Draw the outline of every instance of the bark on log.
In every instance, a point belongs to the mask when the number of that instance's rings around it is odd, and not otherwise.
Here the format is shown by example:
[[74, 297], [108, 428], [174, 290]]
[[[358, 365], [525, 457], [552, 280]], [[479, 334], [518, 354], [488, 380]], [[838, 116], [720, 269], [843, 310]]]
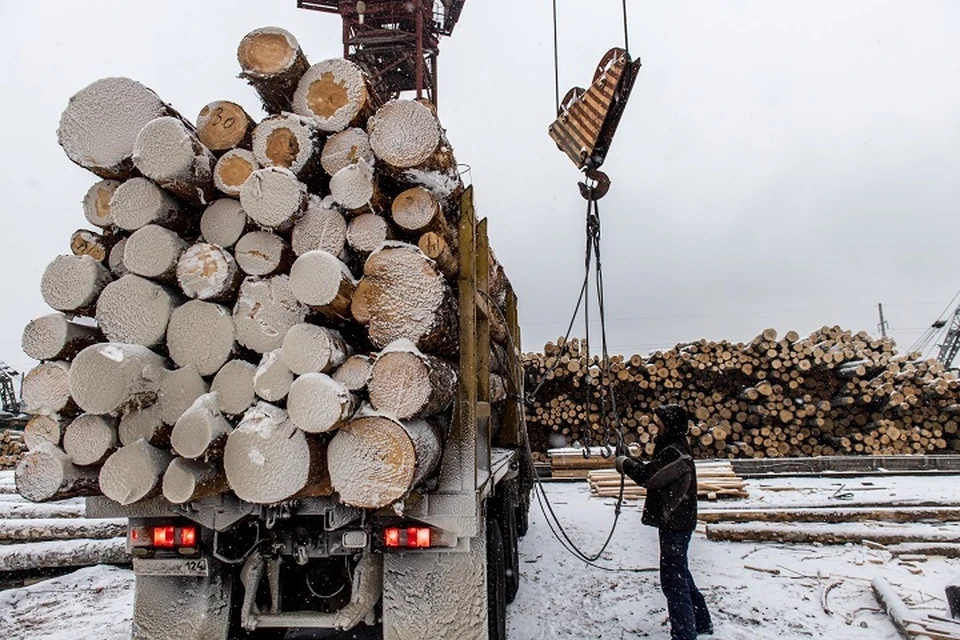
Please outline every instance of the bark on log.
[[207, 463], [221, 458], [227, 438], [233, 429], [229, 422], [223, 417], [220, 410], [218, 393], [212, 392], [200, 396], [177, 420], [171, 435], [171, 446], [176, 453], [187, 459], [200, 459]]
[[351, 219], [347, 227], [346, 238], [348, 244], [351, 248], [362, 256], [366, 256], [377, 250], [391, 237], [390, 228], [385, 218], [373, 213], [364, 213]]
[[153, 447], [144, 440], [138, 440], [130, 445], [122, 447], [107, 459], [100, 471], [99, 483], [102, 493], [108, 498], [124, 506], [158, 495], [161, 491], [163, 475], [172, 459], [170, 452]]
[[737, 542], [752, 541], [770, 541], [802, 543], [840, 544], [853, 543], [858, 544], [868, 540], [882, 544], [893, 544], [923, 540], [929, 542], [952, 542], [956, 540], [956, 535], [926, 528], [921, 531], [916, 527], [892, 527], [888, 529], [871, 528], [866, 526], [830, 529], [824, 528], [811, 529], [809, 524], [805, 529], [782, 527], [764, 527], [761, 522], [756, 524], [716, 524], [707, 526], [706, 532], [708, 540], [733, 541]]
[[293, 98], [293, 111], [316, 121], [321, 130], [332, 133], [341, 131], [352, 125], [364, 122], [370, 114], [372, 95], [368, 88], [365, 76], [361, 69], [354, 63], [344, 59], [337, 58], [323, 61], [313, 65], [303, 74]]
[[0, 542], [6, 543], [17, 542], [35, 542], [57, 540], [73, 540], [78, 539], [99, 540], [125, 537], [126, 533], [127, 521], [123, 519], [97, 520], [90, 520], [75, 518], [56, 518], [58, 519], [8, 520], [0, 520]]
[[205, 209], [200, 221], [200, 231], [205, 242], [226, 249], [232, 248], [248, 229], [249, 221], [238, 200], [231, 198], [221, 198], [214, 202]]
[[314, 250], [322, 250], [339, 257], [343, 251], [346, 241], [347, 223], [342, 214], [333, 206], [332, 199], [321, 199], [312, 195], [308, 200], [307, 209], [301, 218], [297, 220], [292, 232], [291, 242], [294, 252], [299, 256]]
[[262, 121], [254, 130], [252, 151], [257, 162], [261, 168], [276, 167], [290, 169], [303, 183], [312, 184], [323, 175], [320, 159], [324, 141], [321, 133], [311, 121], [296, 115], [286, 113], [281, 115], [272, 116]]
[[254, 365], [242, 360], [230, 360], [218, 371], [211, 384], [210, 391], [218, 393], [220, 410], [224, 413], [232, 416], [244, 414], [256, 401], [254, 381], [257, 369]]
[[85, 347], [103, 340], [103, 336], [97, 327], [72, 322], [59, 312], [31, 320], [24, 330], [21, 342], [22, 349], [26, 355], [37, 360], [70, 360]]
[[110, 250], [119, 239], [116, 235], [102, 234], [98, 234], [85, 229], [78, 229], [71, 235], [70, 242], [70, 247], [73, 255], [80, 256], [86, 255], [91, 257], [98, 262], [102, 264], [106, 262], [108, 258]]
[[41, 293], [45, 303], [56, 310], [82, 316], [92, 315], [98, 298], [102, 291], [112, 280], [112, 276], [107, 268], [89, 256], [72, 256], [60, 255], [46, 267], [41, 280]]
[[162, 377], [157, 404], [160, 409], [161, 420], [168, 425], [174, 425], [179, 419], [194, 403], [198, 398], [209, 392], [209, 384], [202, 378], [195, 365], [189, 364], [179, 369], [165, 373]]
[[176, 278], [182, 292], [189, 298], [215, 302], [229, 302], [234, 298], [243, 277], [237, 262], [229, 251], [215, 244], [198, 243], [189, 247], [181, 254], [176, 267]]
[[249, 217], [258, 224], [269, 229], [288, 230], [302, 213], [308, 201], [306, 185], [299, 181], [293, 173], [286, 169], [278, 167], [269, 167], [256, 170], [241, 187], [240, 199], [242, 207]]
[[408, 340], [402, 339], [388, 345], [379, 355], [373, 365], [367, 386], [371, 405], [379, 411], [402, 420], [427, 417], [443, 411], [451, 405], [457, 389], [457, 371], [453, 365], [439, 358], [421, 353]]
[[82, 469], [74, 465], [68, 455], [51, 443], [40, 443], [37, 448], [27, 453], [17, 466], [14, 476], [18, 494], [33, 502], [40, 502], [99, 494], [96, 470]]
[[295, 297], [302, 303], [311, 307], [314, 311], [344, 319], [350, 319], [350, 303], [357, 283], [347, 266], [332, 254], [322, 250], [314, 250], [303, 254], [294, 262], [290, 272], [290, 287]]
[[223, 493], [229, 489], [225, 474], [222, 469], [215, 465], [199, 461], [182, 458], [175, 458], [168, 467], [163, 477], [162, 491], [165, 498], [173, 504], [181, 504], [212, 495]]
[[9, 519], [71, 518], [83, 518], [85, 513], [85, 505], [70, 502], [49, 504], [26, 502], [5, 502], [0, 504], [0, 518]]
[[112, 77], [99, 80], [87, 86], [72, 97], [62, 115], [57, 133], [59, 143], [72, 161], [103, 178], [124, 180], [134, 169], [133, 154], [136, 138], [146, 124], [159, 117], [173, 115], [174, 111], [152, 91], [139, 83], [127, 78]]
[[329, 495], [332, 491], [326, 464], [326, 442], [297, 428], [284, 411], [266, 403], [260, 403], [249, 411], [228, 438], [224, 454], [224, 466], [230, 487], [240, 499], [259, 504], [271, 504], [300, 495]]
[[426, 421], [418, 420], [402, 423], [386, 417], [373, 415], [354, 419], [339, 429], [329, 445], [328, 460], [332, 484], [344, 504], [361, 508], [379, 509], [400, 500], [432, 473], [440, 460], [441, 446], [440, 431]]
[[289, 272], [294, 260], [294, 255], [287, 241], [276, 234], [264, 231], [254, 231], [244, 235], [237, 243], [234, 250], [236, 261], [242, 271], [248, 275], [265, 277]]
[[38, 542], [19, 545], [0, 545], [0, 571], [33, 571], [52, 568], [92, 566], [102, 564], [129, 564], [131, 556], [127, 553], [125, 536], [103, 540], [79, 540]]
[[394, 198], [391, 208], [391, 216], [397, 227], [407, 233], [418, 237], [426, 232], [431, 231], [439, 234], [448, 242], [454, 237], [446, 221], [439, 203], [435, 196], [428, 190], [418, 185], [404, 191]]
[[99, 466], [119, 447], [118, 434], [118, 420], [109, 416], [93, 414], [82, 414], [75, 419], [67, 426], [63, 436], [63, 450], [71, 459], [74, 464], [82, 467]]
[[308, 323], [299, 323], [289, 329], [283, 339], [281, 355], [285, 365], [294, 373], [299, 375], [311, 373], [328, 373], [340, 365], [351, 354], [351, 349], [338, 331]]
[[101, 180], [93, 185], [87, 192], [83, 201], [83, 211], [88, 222], [100, 228], [109, 228], [115, 225], [110, 207], [110, 203], [114, 193], [121, 183], [117, 180]]
[[952, 507], [908, 507], [886, 508], [867, 508], [852, 507], [848, 508], [818, 509], [791, 508], [783, 509], [749, 509], [737, 510], [727, 509], [716, 511], [700, 511], [697, 518], [708, 523], [733, 522], [737, 523], [756, 522], [794, 522], [831, 523], [859, 522], [863, 521], [908, 523], [926, 521], [950, 522], [960, 520], [960, 508]]
[[356, 354], [346, 359], [336, 370], [332, 375], [333, 379], [342, 384], [351, 392], [359, 393], [366, 388], [369, 380], [373, 362], [373, 357], [363, 354]]
[[238, 147], [249, 148], [254, 125], [252, 118], [247, 114], [241, 106], [233, 102], [224, 100], [212, 102], [203, 107], [198, 115], [196, 123], [197, 136], [202, 144], [211, 151], [215, 153], [223, 153]]
[[182, 300], [180, 293], [137, 275], [128, 274], [106, 286], [98, 299], [96, 310], [96, 319], [105, 336], [112, 342], [136, 344], [149, 347], [161, 344], [164, 339], [171, 316]]
[[108, 414], [124, 408], [147, 406], [156, 401], [162, 376], [166, 372], [164, 359], [143, 346], [128, 344], [104, 343], [90, 346], [79, 353], [72, 363], [69, 380], [71, 395], [81, 409], [89, 413]]
[[899, 544], [887, 546], [887, 550], [895, 557], [906, 554], [917, 554], [929, 556], [937, 556], [949, 558], [960, 558], [960, 543], [942, 543], [938, 544], [920, 543], [912, 543], [908, 542]]
[[330, 180], [329, 189], [333, 200], [344, 209], [355, 214], [368, 212], [375, 213], [382, 211], [385, 203], [384, 198], [378, 186], [375, 174], [365, 161], [359, 160], [355, 163], [349, 164], [338, 171]]
[[351, 127], [333, 135], [326, 141], [321, 156], [321, 164], [328, 175], [332, 176], [345, 167], [362, 160], [370, 167], [374, 167], [375, 157], [369, 142], [369, 138], [364, 130], [360, 128]]
[[178, 308], [172, 313], [166, 335], [170, 358], [180, 367], [194, 365], [202, 376], [214, 375], [229, 359], [235, 348], [236, 329], [233, 316], [227, 308], [216, 304], [199, 300], [191, 300]]
[[442, 274], [438, 272], [435, 264], [414, 246], [392, 242], [371, 255], [365, 263], [364, 274], [353, 295], [351, 309], [354, 318], [367, 327], [370, 340], [379, 349], [400, 338], [407, 338], [423, 352], [449, 356], [455, 353], [458, 338], [456, 304], [453, 294]]
[[307, 310], [296, 298], [291, 291], [288, 276], [282, 275], [262, 280], [247, 278], [241, 285], [233, 314], [236, 330], [237, 341], [244, 346], [261, 354], [282, 347], [284, 337], [289, 329], [304, 320]]
[[122, 446], [127, 446], [142, 438], [153, 446], [163, 449], [169, 448], [172, 425], [163, 422], [160, 404], [154, 404], [147, 407], [127, 411], [120, 419], [118, 431], [119, 439]]
[[252, 31], [246, 35], [238, 46], [237, 57], [242, 70], [240, 77], [248, 81], [258, 93], [266, 111], [272, 113], [292, 110], [292, 100], [300, 80], [309, 67], [308, 63], [295, 37], [286, 30], [275, 27], [264, 27]]
[[117, 243], [111, 248], [108, 258], [106, 266], [108, 266], [111, 273], [117, 278], [119, 278], [129, 273], [123, 262], [123, 256], [127, 239], [125, 237], [119, 239]]
[[213, 178], [213, 171], [217, 158], [198, 139], [192, 126], [178, 118], [170, 117], [160, 117], [146, 124], [136, 138], [133, 157], [136, 168], [144, 175], [181, 200], [196, 206], [204, 206], [217, 198]]
[[254, 390], [257, 396], [268, 402], [275, 403], [284, 399], [288, 394], [294, 379], [294, 375], [285, 364], [281, 356], [282, 348], [264, 354], [256, 370], [253, 381]]
[[70, 363], [62, 361], [48, 361], [40, 364], [29, 371], [24, 378], [21, 387], [21, 398], [23, 411], [27, 413], [54, 416], [65, 411], [69, 413], [71, 408], [76, 409], [72, 405], [69, 382]]
[[188, 245], [176, 232], [157, 225], [148, 224], [135, 231], [126, 241], [123, 262], [128, 271], [137, 275], [166, 283], [173, 283], [176, 279], [179, 258]]
[[34, 415], [27, 423], [24, 428], [23, 436], [23, 440], [28, 450], [35, 450], [43, 442], [48, 442], [56, 446], [60, 445], [65, 425], [62, 421], [52, 416], [40, 415]]
[[138, 177], [126, 181], [116, 189], [110, 202], [110, 208], [115, 223], [119, 228], [129, 231], [134, 231], [148, 224], [155, 224], [179, 231], [190, 228], [189, 215], [181, 204], [168, 193], [146, 178]]
[[353, 414], [356, 408], [356, 400], [352, 393], [344, 386], [323, 373], [307, 373], [296, 378], [291, 385], [287, 400], [287, 408], [290, 419], [297, 427], [308, 433], [324, 433], [329, 432], [343, 425]]
[[241, 190], [243, 185], [253, 172], [261, 168], [252, 152], [245, 149], [233, 149], [224, 154], [217, 162], [214, 168], [214, 184], [220, 192], [233, 198], [239, 198]]

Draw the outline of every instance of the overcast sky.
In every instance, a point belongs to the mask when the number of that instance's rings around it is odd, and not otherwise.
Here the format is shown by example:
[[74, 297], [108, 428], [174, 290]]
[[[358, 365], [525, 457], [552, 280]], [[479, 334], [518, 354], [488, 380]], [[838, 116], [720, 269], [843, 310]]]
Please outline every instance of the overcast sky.
[[[882, 302], [892, 335], [905, 350], [944, 310], [960, 287], [960, 3], [949, 1], [628, 1], [630, 52], [644, 63], [604, 169], [614, 182], [601, 207], [609, 341], [614, 353], [644, 353], [701, 337], [747, 341], [766, 327], [807, 333], [825, 324], [878, 333], [877, 303]], [[341, 55], [339, 18], [296, 9], [296, 0], [166, 0], [162, 2], [46, 0], [3, 4], [0, 37], [3, 139], [0, 176], [6, 231], [0, 236], [5, 263], [0, 359], [22, 370], [31, 364], [19, 348], [22, 329], [31, 318], [48, 313], [38, 290], [43, 269], [59, 253], [69, 253], [69, 234], [86, 225], [80, 200], [97, 178], [69, 162], [56, 142], [57, 124], [69, 97], [99, 77], [126, 75], [150, 86], [191, 120], [210, 100], [233, 99], [258, 118], [263, 115], [253, 90], [237, 79], [236, 44], [255, 27], [276, 25], [294, 32], [311, 62]], [[441, 44], [439, 110], [459, 162], [470, 165], [479, 213], [490, 219], [492, 243], [520, 298], [524, 350], [535, 350], [564, 332], [582, 279], [585, 205], [577, 190], [578, 172], [546, 134], [554, 115], [553, 34], [550, 0], [468, 0], [455, 33]], [[623, 42], [620, 0], [558, 0], [561, 91], [588, 84], [604, 51]]]

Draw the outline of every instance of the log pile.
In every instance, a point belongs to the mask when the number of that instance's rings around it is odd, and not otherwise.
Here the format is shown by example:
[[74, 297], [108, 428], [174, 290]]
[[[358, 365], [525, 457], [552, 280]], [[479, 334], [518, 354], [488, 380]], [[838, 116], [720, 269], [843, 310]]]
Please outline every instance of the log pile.
[[23, 454], [26, 450], [23, 437], [23, 432], [5, 429], [0, 432], [0, 470], [10, 470], [14, 469], [21, 459]]
[[[269, 116], [258, 123], [235, 102], [210, 100], [193, 124], [140, 83], [121, 77], [94, 82], [71, 99], [60, 124], [59, 139], [69, 158], [100, 178], [84, 199], [85, 220], [100, 228], [50, 264], [41, 286], [45, 301], [58, 313], [33, 321], [24, 333], [23, 349], [42, 363], [26, 377], [24, 399], [33, 417], [27, 430], [30, 450], [15, 470], [18, 492], [35, 502], [101, 493], [123, 506], [160, 495], [177, 504], [230, 490], [251, 503], [272, 504], [296, 497], [336, 495], [347, 505], [375, 509], [393, 504], [435, 477], [458, 383], [457, 263], [440, 265], [420, 249], [425, 234], [455, 257], [463, 186], [451, 148], [431, 104], [400, 99], [376, 106], [367, 75], [353, 63], [337, 59], [310, 65], [291, 33], [267, 27], [246, 35], [238, 49], [242, 75], [257, 91]], [[498, 263], [491, 259], [491, 299], [503, 306], [506, 280]]]
[[[698, 461], [696, 465], [697, 469], [698, 497], [703, 500], [715, 500], [719, 498], [744, 498], [748, 496], [745, 481], [736, 474], [728, 461]], [[600, 469], [587, 472], [587, 479], [593, 496], [604, 498], [620, 496], [621, 474], [614, 469]], [[624, 477], [624, 500], [637, 500], [646, 496], [646, 489], [635, 484], [629, 477]]]
[[[585, 342], [577, 339], [546, 344], [543, 353], [524, 354], [526, 391], [536, 390], [534, 404], [527, 406], [527, 423], [536, 458], [544, 461], [547, 448], [615, 443], [614, 430], [622, 426], [626, 442], [638, 444], [651, 455], [658, 429], [653, 422], [653, 409], [663, 403], [680, 403], [696, 416], [690, 431], [694, 453], [701, 458], [767, 458], [833, 455], [886, 455], [960, 452], [960, 383], [936, 361], [920, 359], [919, 353], [899, 354], [892, 340], [825, 326], [804, 338], [791, 331], [781, 338], [770, 328], [747, 344], [700, 340], [646, 356], [612, 356], [607, 367], [595, 355], [588, 358]], [[614, 399], [620, 422], [608, 411]]]

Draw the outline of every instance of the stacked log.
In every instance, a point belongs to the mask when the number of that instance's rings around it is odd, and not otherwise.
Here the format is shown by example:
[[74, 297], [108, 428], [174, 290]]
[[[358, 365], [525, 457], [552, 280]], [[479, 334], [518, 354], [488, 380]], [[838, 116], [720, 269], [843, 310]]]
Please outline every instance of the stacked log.
[[[79, 235], [75, 246], [104, 246], [56, 258], [42, 280], [44, 298], [58, 313], [33, 320], [24, 333], [24, 351], [42, 362], [26, 379], [30, 451], [17, 469], [18, 489], [37, 502], [99, 493], [124, 506], [158, 496], [177, 504], [228, 491], [252, 503], [271, 504], [294, 498], [336, 494], [345, 505], [375, 509], [396, 503], [435, 476], [458, 382], [457, 269], [443, 269], [417, 247], [428, 231], [454, 247], [462, 187], [450, 147], [432, 107], [401, 99], [376, 108], [365, 72], [347, 60], [329, 60], [310, 66], [291, 33], [268, 27], [245, 36], [237, 52], [243, 76], [256, 89], [270, 115], [259, 124], [233, 101], [209, 100], [193, 125], [141, 84], [121, 78], [94, 83], [72, 99], [61, 125], [61, 141], [70, 158], [99, 176], [84, 200], [84, 217], [99, 230]], [[422, 134], [408, 136], [407, 123]]]
[[0, 470], [13, 470], [21, 460], [23, 455], [26, 451], [26, 446], [24, 442], [24, 435], [22, 431], [5, 429], [0, 432]]
[[695, 416], [690, 432], [694, 453], [703, 458], [768, 458], [834, 455], [882, 455], [960, 453], [960, 382], [941, 365], [918, 354], [899, 354], [892, 340], [825, 326], [803, 338], [791, 330], [780, 339], [774, 329], [767, 329], [748, 344], [701, 340], [643, 356], [612, 356], [606, 364], [595, 355], [588, 357], [586, 342], [576, 339], [546, 344], [543, 353], [524, 354], [526, 388], [536, 396], [526, 412], [530, 435], [537, 457], [544, 460], [547, 448], [615, 443], [620, 429], [626, 442], [639, 444], [647, 456], [652, 453], [657, 432], [652, 409], [669, 402], [683, 405]]

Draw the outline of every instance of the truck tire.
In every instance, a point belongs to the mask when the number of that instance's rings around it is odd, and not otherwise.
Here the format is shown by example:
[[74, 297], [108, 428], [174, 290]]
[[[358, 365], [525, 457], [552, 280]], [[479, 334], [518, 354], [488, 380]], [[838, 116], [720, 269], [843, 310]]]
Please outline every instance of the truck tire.
[[516, 513], [517, 533], [519, 537], [525, 536], [529, 528], [530, 491], [525, 492], [518, 496], [516, 504]]
[[520, 580], [519, 545], [516, 516], [517, 512], [517, 483], [511, 480], [505, 482], [500, 486], [496, 500], [496, 510], [502, 533], [505, 560], [506, 598], [507, 603], [513, 602], [519, 589]]
[[488, 640], [506, 640], [506, 579], [504, 549], [504, 542], [500, 527], [495, 518], [488, 518], [486, 535], [488, 611]]

